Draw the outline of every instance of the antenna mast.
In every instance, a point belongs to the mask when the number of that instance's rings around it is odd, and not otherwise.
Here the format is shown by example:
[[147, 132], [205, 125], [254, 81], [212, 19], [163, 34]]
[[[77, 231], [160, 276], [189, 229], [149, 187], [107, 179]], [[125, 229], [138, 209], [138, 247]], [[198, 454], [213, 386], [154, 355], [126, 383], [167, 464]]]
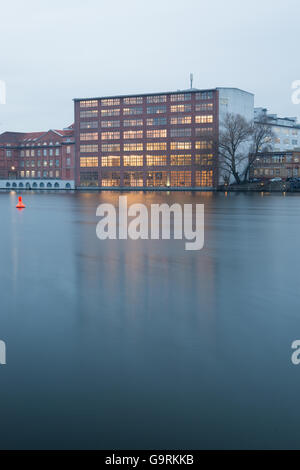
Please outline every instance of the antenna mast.
[[194, 76], [193, 78], [193, 73], [190, 73], [190, 87], [192, 90], [193, 86], [193, 80]]

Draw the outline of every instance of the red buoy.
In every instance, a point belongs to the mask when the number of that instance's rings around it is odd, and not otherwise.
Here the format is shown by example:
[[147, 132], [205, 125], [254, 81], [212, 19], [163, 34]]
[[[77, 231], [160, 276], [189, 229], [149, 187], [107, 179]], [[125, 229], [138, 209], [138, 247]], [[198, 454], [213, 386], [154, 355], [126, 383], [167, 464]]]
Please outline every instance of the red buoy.
[[26, 207], [23, 202], [22, 199], [21, 195], [18, 199], [19, 201], [17, 205], [16, 206], [17, 209], [24, 209]]

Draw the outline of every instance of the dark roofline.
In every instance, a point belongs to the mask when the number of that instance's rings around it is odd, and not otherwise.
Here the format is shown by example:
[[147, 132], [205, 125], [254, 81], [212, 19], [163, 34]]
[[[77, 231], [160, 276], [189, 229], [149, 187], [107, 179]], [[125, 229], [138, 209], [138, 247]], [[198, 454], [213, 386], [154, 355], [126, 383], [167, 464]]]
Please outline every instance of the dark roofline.
[[73, 100], [74, 102], [88, 100], [94, 100], [111, 99], [137, 97], [158, 96], [173, 94], [189, 93], [206, 92], [211, 92], [209, 91], [215, 92], [219, 90], [216, 88], [202, 89], [198, 89], [192, 88], [194, 89], [188, 89], [172, 91], [161, 92], [153, 93], [128, 94], [124, 95], [116, 95], [106, 96], [96, 97], [74, 98]]

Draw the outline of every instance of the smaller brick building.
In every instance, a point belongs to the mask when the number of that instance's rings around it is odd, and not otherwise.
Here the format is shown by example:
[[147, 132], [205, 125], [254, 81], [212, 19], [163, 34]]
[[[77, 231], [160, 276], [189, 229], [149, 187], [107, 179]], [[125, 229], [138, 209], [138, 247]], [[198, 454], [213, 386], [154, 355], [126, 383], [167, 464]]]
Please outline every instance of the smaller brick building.
[[258, 154], [250, 171], [250, 178], [259, 178], [270, 179], [279, 177], [285, 179], [295, 177], [300, 177], [300, 151], [289, 151], [285, 152], [266, 152]]
[[75, 145], [74, 138], [74, 130], [73, 125], [63, 130], [50, 130], [46, 132], [23, 133], [15, 132], [5, 132], [0, 135], [0, 188], [24, 187], [29, 188], [54, 188], [69, 189], [74, 188], [74, 149]]

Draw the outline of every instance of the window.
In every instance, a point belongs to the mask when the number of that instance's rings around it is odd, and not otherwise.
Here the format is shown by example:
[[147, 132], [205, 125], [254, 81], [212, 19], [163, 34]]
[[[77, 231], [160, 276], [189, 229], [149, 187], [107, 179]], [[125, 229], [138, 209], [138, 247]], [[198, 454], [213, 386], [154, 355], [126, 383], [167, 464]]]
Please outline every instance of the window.
[[114, 109], [102, 109], [101, 112], [101, 116], [119, 116], [120, 114], [120, 109], [118, 108]]
[[211, 127], [202, 127], [200, 128], [196, 128], [195, 131], [195, 135], [197, 136], [208, 135], [213, 133], [213, 128]]
[[11, 157], [12, 155], [12, 151], [10, 150], [6, 150], [6, 157]]
[[123, 115], [135, 115], [142, 114], [143, 112], [143, 108], [141, 107], [134, 107], [130, 108], [123, 108]]
[[151, 106], [147, 107], [147, 114], [162, 114], [166, 113], [166, 106]]
[[146, 183], [147, 187], [163, 187], [170, 186], [170, 182], [169, 173], [166, 171], [161, 171], [159, 172], [156, 171], [152, 172], [148, 172], [146, 175]]
[[55, 166], [58, 167], [60, 166], [60, 160], [56, 159], [55, 162]]
[[49, 166], [52, 167], [53, 165], [53, 159], [49, 160]]
[[191, 105], [175, 105], [171, 106], [171, 112], [190, 112], [191, 110]]
[[69, 146], [67, 146], [66, 151], [67, 154], [70, 154], [71, 152], [71, 147]]
[[102, 167], [107, 167], [118, 166], [119, 168], [120, 164], [120, 156], [115, 156], [111, 155], [111, 156], [102, 157], [101, 162]]
[[206, 92], [202, 92], [196, 93], [196, 100], [208, 100], [213, 98], [213, 93], [212, 91], [208, 91]]
[[102, 99], [101, 102], [101, 106], [116, 106], [120, 105], [120, 99], [118, 98], [115, 98], [111, 99]]
[[143, 151], [143, 143], [124, 143], [124, 151]]
[[89, 129], [98, 128], [98, 122], [96, 121], [90, 121], [92, 122], [86, 121], [88, 122], [80, 122], [80, 129]]
[[196, 104], [195, 108], [196, 112], [203, 111], [203, 112], [208, 111], [212, 111], [213, 109], [213, 103], [203, 103], [199, 104]]
[[191, 116], [183, 116], [181, 117], [171, 117], [171, 125], [186, 124], [191, 124], [192, 120]]
[[124, 186], [135, 187], [142, 187], [143, 185], [143, 172], [139, 171], [141, 172], [125, 172], [124, 175]]
[[68, 158], [66, 158], [66, 166], [69, 167], [71, 166], [71, 160], [68, 156]]
[[166, 155], [156, 156], [148, 155], [146, 156], [147, 166], [163, 166], [167, 164], [167, 157]]
[[123, 99], [123, 103], [128, 105], [133, 104], [142, 104], [143, 102], [143, 97], [128, 97]]
[[155, 96], [148, 96], [147, 99], [147, 103], [163, 103], [167, 101], [167, 99], [166, 95], [159, 95]]
[[81, 171], [80, 174], [80, 186], [86, 186], [84, 187], [93, 186], [98, 186], [98, 172], [96, 171]]
[[171, 129], [171, 134], [170, 132], [171, 137], [191, 137], [191, 128], [174, 128], [176, 129]]
[[213, 174], [212, 170], [204, 170], [200, 171], [196, 171], [195, 185], [198, 187], [212, 187], [213, 185]]
[[190, 187], [191, 185], [191, 171], [171, 171], [171, 186], [174, 187]]
[[136, 131], [127, 131], [123, 132], [123, 138], [126, 139], [139, 139], [143, 138], [143, 130], [140, 130]]
[[101, 148], [102, 152], [120, 152], [120, 144], [115, 144], [115, 143], [113, 144], [102, 144]]
[[98, 105], [98, 101], [96, 100], [87, 100], [83, 101], [80, 101], [80, 108], [86, 108], [97, 107]]
[[184, 154], [182, 155], [171, 155], [171, 165], [191, 165], [191, 154]]
[[98, 157], [80, 157], [80, 167], [98, 167]]
[[147, 151], [154, 151], [167, 150], [167, 143], [165, 142], [157, 142], [155, 143], [147, 143]]
[[25, 156], [25, 154], [24, 150], [21, 150], [20, 156], [23, 157]]
[[31, 150], [31, 156], [34, 157], [35, 155], [35, 151], [33, 150]]
[[143, 120], [141, 119], [135, 119], [133, 120], [124, 120], [123, 122], [123, 126], [126, 127], [136, 127], [143, 126]]
[[167, 118], [148, 118], [147, 121], [147, 126], [156, 126], [167, 125]]
[[98, 140], [98, 132], [95, 132], [91, 133], [81, 133], [80, 136], [80, 140], [85, 141], [94, 140]]
[[53, 156], [53, 149], [49, 149], [49, 156]]
[[43, 156], [47, 156], [47, 149], [44, 149], [43, 152]]
[[81, 153], [90, 152], [94, 152], [94, 153], [98, 152], [98, 145], [80, 145], [80, 151]]
[[143, 166], [143, 155], [129, 155], [123, 157], [124, 165], [125, 166]]
[[120, 132], [102, 132], [101, 135], [101, 139], [104, 140], [119, 140], [120, 138]]
[[213, 123], [213, 115], [200, 115], [195, 117], [195, 122], [200, 124]]
[[167, 136], [167, 130], [165, 129], [160, 129], [156, 130], [148, 130], [147, 133], [147, 138], [166, 138]]
[[187, 142], [183, 141], [184, 142], [171, 142], [171, 150], [176, 150], [191, 149], [191, 142]]
[[120, 127], [120, 121], [118, 120], [113, 120], [109, 121], [101, 121], [101, 127], [105, 128], [109, 128]]
[[211, 149], [213, 146], [213, 141], [201, 140], [203, 141], [196, 141], [195, 144], [195, 148], [198, 149]]
[[81, 111], [80, 114], [80, 118], [94, 118], [98, 117], [98, 110], [91, 110], [89, 111]]
[[109, 172], [105, 171], [107, 172], [102, 172], [102, 186], [105, 187], [109, 187], [120, 186], [120, 172]]
[[195, 164], [202, 165], [212, 165], [213, 163], [213, 154], [196, 154], [195, 157]]
[[191, 93], [182, 93], [178, 94], [172, 94], [170, 98], [171, 100], [171, 102], [178, 101], [191, 101]]

